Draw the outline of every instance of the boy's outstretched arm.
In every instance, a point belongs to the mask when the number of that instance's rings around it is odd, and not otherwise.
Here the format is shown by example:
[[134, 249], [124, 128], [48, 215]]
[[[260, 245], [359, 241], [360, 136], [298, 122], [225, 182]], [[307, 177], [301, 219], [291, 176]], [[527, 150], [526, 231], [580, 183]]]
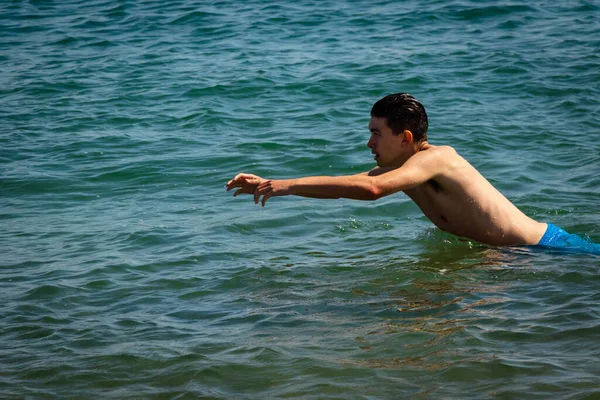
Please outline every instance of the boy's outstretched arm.
[[253, 194], [255, 203], [261, 202], [263, 206], [270, 197], [292, 195], [316, 198], [328, 198], [332, 199], [343, 198], [362, 200], [373, 200], [377, 198], [372, 179], [366, 174], [346, 176], [315, 176], [292, 179], [274, 180], [268, 180], [258, 176], [250, 174], [240, 173], [226, 184], [228, 191], [235, 188], [240, 188], [234, 193], [234, 197], [240, 194]]
[[314, 176], [292, 179], [270, 180], [251, 174], [239, 174], [226, 184], [227, 190], [239, 188], [234, 194], [253, 194], [255, 203], [261, 202], [263, 206], [270, 197], [292, 195], [319, 198], [346, 198], [360, 200], [375, 200], [381, 197], [417, 186], [436, 176], [440, 171], [439, 162], [433, 162], [434, 152], [427, 154], [416, 154], [401, 167], [397, 168], [390, 167], [382, 168], [376, 168], [368, 172], [354, 175], [342, 176]]
[[[240, 188], [234, 192], [234, 197], [240, 194], [253, 194], [255, 203], [259, 202], [262, 195], [262, 205], [264, 206], [267, 199], [274, 196], [298, 195], [299, 196], [317, 198], [329, 198], [333, 199], [343, 197], [339, 193], [335, 193], [336, 188], [331, 186], [331, 182], [327, 183], [327, 179], [340, 178], [342, 177], [311, 177], [281, 180], [269, 180], [252, 174], [240, 173], [226, 184], [227, 190], [229, 191], [235, 188]], [[307, 183], [318, 184], [319, 187], [305, 187]]]

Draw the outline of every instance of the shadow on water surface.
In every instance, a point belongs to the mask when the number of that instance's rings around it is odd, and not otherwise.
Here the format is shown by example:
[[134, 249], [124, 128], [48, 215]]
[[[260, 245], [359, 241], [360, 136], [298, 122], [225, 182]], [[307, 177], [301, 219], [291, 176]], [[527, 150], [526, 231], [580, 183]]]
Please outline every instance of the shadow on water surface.
[[363, 329], [364, 334], [355, 338], [364, 353], [350, 361], [364, 367], [390, 369], [405, 368], [420, 370], [443, 370], [455, 364], [471, 360], [479, 361], [490, 356], [473, 352], [465, 355], [457, 344], [470, 335], [466, 332], [475, 319], [490, 310], [502, 308], [503, 303], [509, 301], [506, 294], [510, 287], [510, 281], [496, 279], [497, 272], [509, 267], [516, 259], [510, 253], [469, 242], [436, 232], [427, 232], [420, 240], [423, 245], [420, 252], [408, 263], [404, 260], [389, 264], [384, 270], [373, 266], [378, 274], [365, 284], [352, 288], [352, 293], [358, 297], [370, 297], [369, 306], [373, 317]]
[[[363, 350], [377, 349], [372, 357], [364, 355], [353, 361], [371, 368], [395, 368], [402, 366], [429, 369], [442, 369], [472, 361], [481, 362], [493, 360], [496, 356], [493, 352], [478, 350], [478, 346], [471, 347], [472, 343], [483, 343], [478, 336], [480, 331], [496, 331], [499, 326], [520, 328], [520, 320], [529, 318], [527, 313], [537, 308], [541, 296], [550, 297], [552, 292], [546, 289], [555, 280], [575, 283], [579, 281], [573, 272], [563, 273], [564, 263], [578, 264], [584, 259], [580, 256], [569, 259], [569, 255], [545, 252], [526, 247], [494, 248], [477, 244], [436, 231], [428, 231], [419, 237], [420, 250], [408, 264], [405, 260], [389, 263], [384, 271], [373, 266], [378, 275], [352, 290], [354, 295], [371, 297], [372, 314], [378, 317], [364, 334], [356, 338]], [[378, 357], [382, 352], [394, 356]], [[550, 304], [554, 299], [543, 299]], [[397, 344], [390, 336], [399, 339]], [[463, 347], [468, 344], [468, 351]]]

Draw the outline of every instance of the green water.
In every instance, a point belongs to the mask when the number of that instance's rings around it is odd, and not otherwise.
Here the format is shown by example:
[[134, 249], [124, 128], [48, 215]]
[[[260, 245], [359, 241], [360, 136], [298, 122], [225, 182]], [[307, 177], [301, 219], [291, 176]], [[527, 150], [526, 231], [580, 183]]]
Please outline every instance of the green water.
[[360, 173], [375, 166], [366, 142], [370, 106], [382, 96], [397, 91], [409, 92], [423, 102], [429, 113], [431, 143], [452, 145], [526, 214], [600, 242], [600, 5], [595, 1], [548, 2], [436, 1], [294, 1], [268, 2], [250, 1], [29, 1], [0, 3], [0, 350], [0, 398], [121, 398], [483, 399], [592, 399], [600, 396], [600, 257], [588, 254], [573, 254], [525, 248], [498, 249], [460, 240], [438, 231], [402, 193], [373, 202], [273, 197], [263, 210], [248, 197], [232, 198], [224, 183], [241, 170], [272, 178]]

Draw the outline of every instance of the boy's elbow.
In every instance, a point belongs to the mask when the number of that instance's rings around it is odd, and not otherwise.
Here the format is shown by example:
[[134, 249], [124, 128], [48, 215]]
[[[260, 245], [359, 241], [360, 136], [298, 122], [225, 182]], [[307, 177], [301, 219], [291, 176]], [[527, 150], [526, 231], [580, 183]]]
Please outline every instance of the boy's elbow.
[[367, 200], [374, 201], [386, 195], [382, 189], [375, 185], [370, 185], [370, 186], [367, 191]]

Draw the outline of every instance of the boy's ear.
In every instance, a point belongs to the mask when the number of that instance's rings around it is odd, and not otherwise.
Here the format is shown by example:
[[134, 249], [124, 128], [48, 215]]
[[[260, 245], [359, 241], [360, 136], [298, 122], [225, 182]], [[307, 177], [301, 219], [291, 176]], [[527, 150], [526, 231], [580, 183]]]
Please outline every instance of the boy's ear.
[[413, 143], [413, 135], [411, 131], [409, 130], [404, 130], [402, 133], [402, 144], [409, 144], [409, 145]]

